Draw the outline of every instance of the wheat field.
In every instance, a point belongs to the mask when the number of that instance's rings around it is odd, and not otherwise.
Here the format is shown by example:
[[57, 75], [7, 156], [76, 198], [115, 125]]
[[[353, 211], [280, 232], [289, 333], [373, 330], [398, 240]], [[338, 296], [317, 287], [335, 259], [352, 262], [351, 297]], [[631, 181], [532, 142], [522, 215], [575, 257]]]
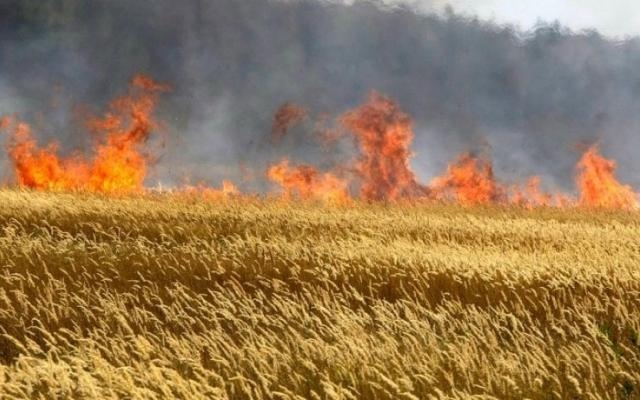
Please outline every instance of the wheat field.
[[640, 213], [549, 209], [525, 210], [512, 207], [462, 207], [440, 204], [354, 204], [342, 207], [252, 199], [208, 201], [159, 194], [116, 199], [84, 194], [50, 194], [2, 189], [0, 201], [0, 399], [154, 399], [524, 399], [640, 399]]

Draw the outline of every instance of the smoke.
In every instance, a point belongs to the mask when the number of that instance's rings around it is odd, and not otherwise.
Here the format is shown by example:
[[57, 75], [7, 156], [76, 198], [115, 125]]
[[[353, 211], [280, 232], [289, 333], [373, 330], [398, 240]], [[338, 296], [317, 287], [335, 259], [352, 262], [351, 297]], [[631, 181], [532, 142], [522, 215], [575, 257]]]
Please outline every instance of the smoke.
[[[593, 31], [573, 32], [556, 24], [541, 25], [531, 31], [484, 22], [448, 11], [441, 15], [420, 13], [408, 6], [385, 6], [380, 2], [354, 2], [250, 0], [169, 0], [143, 1], [114, 0], [42, 2], [38, 0], [12, 0], [0, 5], [0, 114], [15, 113], [32, 122], [39, 138], [57, 138], [66, 152], [89, 143], [79, 120], [86, 114], [99, 114], [112, 97], [124, 91], [130, 78], [140, 71], [174, 88], [162, 98], [157, 115], [165, 122], [163, 155], [147, 183], [180, 183], [185, 178], [217, 185], [225, 178], [233, 179], [249, 190], [263, 190], [265, 167], [287, 155], [293, 164], [308, 163], [324, 167], [348, 155], [345, 149], [328, 153], [318, 144], [312, 120], [322, 115], [338, 116], [364, 102], [372, 89], [393, 98], [414, 121], [414, 169], [424, 183], [445, 169], [446, 163], [463, 151], [489, 153], [494, 159], [494, 173], [506, 181], [537, 173], [548, 185], [571, 189], [575, 163], [581, 155], [575, 146], [599, 140], [603, 153], [618, 160], [620, 179], [640, 188], [640, 159], [635, 154], [640, 142], [640, 40], [613, 41]], [[292, 128], [276, 147], [271, 139], [274, 112], [288, 101], [309, 110], [308, 120]]]

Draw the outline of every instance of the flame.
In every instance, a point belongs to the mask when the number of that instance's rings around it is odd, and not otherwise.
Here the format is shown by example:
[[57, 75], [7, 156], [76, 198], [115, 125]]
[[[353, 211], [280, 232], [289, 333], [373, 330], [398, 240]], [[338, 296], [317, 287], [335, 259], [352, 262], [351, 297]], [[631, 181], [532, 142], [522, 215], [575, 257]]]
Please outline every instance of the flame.
[[85, 166], [80, 156], [76, 155], [65, 159], [60, 159], [56, 156], [57, 146], [54, 142], [45, 148], [38, 148], [29, 125], [22, 122], [16, 122], [9, 119], [3, 124], [6, 129], [14, 125], [14, 130], [8, 148], [8, 153], [14, 165], [17, 179], [20, 186], [43, 190], [61, 190], [78, 187], [82, 181], [87, 179], [89, 171]]
[[285, 103], [275, 112], [272, 128], [272, 139], [275, 141], [279, 141], [286, 135], [287, 131], [293, 127], [296, 124], [303, 120], [307, 117], [307, 112], [304, 108], [292, 103]]
[[503, 202], [505, 198], [505, 192], [503, 187], [495, 180], [492, 165], [490, 161], [480, 159], [471, 155], [470, 153], [465, 153], [458, 157], [458, 159], [448, 166], [446, 172], [441, 176], [433, 179], [430, 186], [434, 198], [441, 200], [452, 200], [463, 205], [469, 205], [495, 203]]
[[96, 132], [103, 134], [105, 138], [94, 143], [94, 159], [88, 160], [84, 155], [73, 155], [64, 159], [58, 156], [57, 146], [54, 142], [40, 149], [28, 124], [22, 122], [16, 123], [8, 145], [8, 152], [15, 169], [15, 174], [19, 185], [39, 190], [84, 190], [94, 192], [110, 193], [133, 192], [142, 190], [149, 160], [149, 156], [141, 152], [141, 147], [147, 140], [152, 130], [157, 127], [152, 115], [158, 100], [158, 93], [168, 90], [167, 86], [157, 83], [150, 78], [138, 74], [132, 81], [130, 94], [115, 100], [111, 105], [109, 111], [104, 117], [90, 121], [88, 125]]
[[528, 208], [539, 207], [541, 206], [546, 207], [556, 204], [562, 204], [562, 198], [557, 195], [553, 195], [542, 191], [540, 187], [541, 183], [541, 179], [537, 176], [532, 176], [523, 187], [517, 185], [511, 189], [513, 192], [509, 199], [509, 203]]
[[360, 155], [355, 168], [362, 182], [360, 191], [362, 199], [375, 201], [386, 200], [395, 200], [408, 197], [417, 197], [425, 194], [427, 189], [418, 183], [416, 177], [409, 164], [411, 156], [410, 146], [414, 136], [410, 117], [400, 110], [399, 106], [390, 99], [373, 91], [366, 103], [354, 110], [348, 112], [341, 117], [342, 124], [350, 130], [354, 136], [359, 147]]
[[238, 195], [240, 192], [237, 186], [232, 182], [228, 180], [223, 180], [222, 185], [222, 194], [227, 196], [232, 195]]
[[[346, 169], [348, 174], [341, 170], [322, 172], [309, 165], [291, 166], [287, 157], [267, 169], [267, 178], [281, 187], [284, 198], [339, 203], [350, 203], [349, 184], [359, 185], [361, 199], [368, 201], [391, 201], [411, 199], [452, 201], [462, 205], [493, 204], [511, 204], [530, 208], [542, 206], [568, 207], [573, 206], [630, 209], [638, 208], [637, 195], [630, 186], [620, 183], [615, 176], [616, 162], [602, 157], [596, 145], [586, 150], [577, 164], [576, 182], [579, 193], [577, 200], [563, 193], [547, 193], [542, 190], [540, 177], [534, 176], [523, 184], [506, 186], [495, 178], [491, 161], [465, 153], [452, 162], [441, 176], [434, 178], [428, 186], [420, 184], [410, 166], [411, 153], [410, 148], [414, 136], [411, 118], [391, 99], [374, 92], [363, 105], [342, 115], [338, 120], [337, 128], [325, 129], [320, 124], [316, 128], [326, 147], [348, 134], [355, 140], [357, 156]], [[88, 127], [97, 134], [91, 154], [74, 153], [66, 157], [59, 157], [57, 143], [39, 146], [29, 125], [12, 117], [0, 117], [0, 130], [10, 131], [7, 149], [19, 185], [39, 190], [65, 191], [78, 190], [111, 194], [141, 192], [153, 157], [145, 151], [145, 146], [152, 132], [160, 126], [152, 117], [161, 94], [170, 88], [142, 75], [133, 78], [128, 94], [113, 101], [107, 113], [88, 122]], [[308, 117], [305, 108], [287, 102], [275, 113], [272, 132], [274, 140], [280, 140], [292, 126]], [[230, 181], [224, 180], [220, 189], [203, 185], [182, 187], [169, 193], [195, 195], [199, 198], [218, 200], [241, 195], [238, 187]], [[354, 181], [344, 179], [345, 174]]]
[[284, 190], [283, 195], [285, 199], [319, 200], [329, 203], [339, 203], [343, 204], [349, 202], [348, 186], [346, 181], [339, 178], [335, 175], [331, 173], [320, 173], [314, 167], [307, 165], [299, 165], [292, 168], [289, 164], [289, 160], [285, 158], [278, 163], [268, 168], [267, 173], [267, 177], [272, 181], [276, 183]]
[[629, 209], [637, 207], [637, 198], [630, 186], [621, 184], [615, 176], [616, 162], [605, 158], [600, 155], [598, 147], [595, 145], [585, 151], [577, 165], [578, 174], [576, 181], [579, 191], [579, 204], [586, 207], [601, 207], [606, 208]]
[[216, 201], [228, 198], [238, 197], [241, 193], [237, 186], [231, 181], [227, 180], [223, 180], [221, 189], [214, 188], [201, 184], [194, 186], [186, 185], [172, 192], [188, 198], [195, 198], [207, 200], [212, 200]]

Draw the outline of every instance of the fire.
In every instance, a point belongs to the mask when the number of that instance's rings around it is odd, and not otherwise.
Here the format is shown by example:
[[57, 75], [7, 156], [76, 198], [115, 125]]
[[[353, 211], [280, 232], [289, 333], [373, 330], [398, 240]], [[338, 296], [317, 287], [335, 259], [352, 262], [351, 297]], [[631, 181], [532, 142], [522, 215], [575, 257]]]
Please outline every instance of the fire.
[[541, 179], [537, 176], [532, 176], [523, 187], [518, 185], [512, 188], [512, 193], [509, 199], [509, 203], [528, 208], [538, 207], [542, 206], [547, 207], [556, 204], [562, 204], [562, 199], [561, 195], [553, 195], [542, 191], [540, 187], [541, 183]]
[[410, 146], [414, 136], [410, 117], [400, 110], [399, 106], [392, 100], [377, 93], [373, 92], [366, 103], [356, 109], [346, 113], [341, 118], [342, 124], [350, 130], [356, 139], [360, 153], [355, 169], [362, 182], [360, 191], [362, 199], [375, 201], [386, 200], [396, 200], [401, 198], [423, 196], [428, 189], [418, 183], [416, 177], [409, 164], [411, 156]]
[[173, 193], [184, 197], [218, 201], [227, 198], [236, 197], [240, 195], [240, 191], [234, 183], [228, 180], [223, 180], [221, 189], [213, 188], [203, 184], [195, 186], [186, 185], [176, 190], [170, 191]]
[[[511, 204], [529, 208], [544, 206], [564, 207], [577, 205], [616, 208], [630, 208], [636, 205], [635, 195], [629, 186], [621, 185], [614, 177], [615, 163], [599, 156], [595, 148], [588, 150], [578, 164], [582, 172], [578, 180], [580, 198], [577, 203], [572, 197], [563, 193], [546, 193], [541, 188], [541, 179], [535, 175], [523, 184], [505, 185], [496, 180], [491, 160], [476, 157], [468, 153], [463, 154], [450, 164], [444, 174], [432, 180], [430, 185], [426, 186], [419, 183], [409, 164], [412, 155], [410, 148], [414, 136], [410, 117], [399, 109], [398, 104], [374, 91], [363, 105], [342, 115], [338, 120], [343, 130], [330, 130], [323, 138], [330, 138], [325, 142], [332, 143], [349, 132], [355, 139], [358, 156], [350, 169], [355, 172], [354, 182], [360, 186], [360, 198], [369, 201], [393, 201], [408, 198], [446, 200], [469, 206], [480, 204]], [[278, 164], [271, 166], [267, 172], [268, 178], [282, 187], [286, 198], [314, 199], [341, 198], [348, 197], [348, 182], [333, 173], [321, 173], [308, 164], [290, 168], [288, 160], [284, 159]], [[288, 103], [279, 109], [274, 119], [274, 132], [282, 136], [291, 125], [308, 116], [306, 110]]]
[[430, 187], [434, 198], [442, 200], [445, 199], [453, 200], [463, 205], [470, 205], [503, 202], [505, 198], [505, 189], [495, 180], [491, 162], [477, 158], [466, 152], [458, 158], [455, 162], [449, 165], [444, 175], [436, 178], [432, 181]]
[[[411, 146], [414, 136], [411, 118], [391, 99], [373, 92], [364, 104], [340, 116], [333, 128], [316, 127], [326, 147], [349, 135], [354, 139], [357, 155], [344, 169], [322, 172], [312, 166], [304, 164], [291, 166], [287, 157], [267, 169], [267, 178], [281, 187], [284, 198], [339, 203], [350, 202], [349, 186], [353, 185], [360, 188], [360, 198], [366, 201], [395, 201], [407, 199], [452, 201], [462, 205], [495, 204], [511, 204], [529, 208], [541, 206], [574, 206], [631, 209], [637, 208], [637, 196], [630, 186], [620, 183], [615, 176], [616, 162], [601, 156], [597, 145], [587, 149], [578, 162], [576, 182], [579, 194], [577, 200], [563, 193], [547, 193], [542, 190], [540, 177], [534, 176], [524, 184], [504, 185], [496, 179], [491, 161], [465, 153], [452, 162], [441, 176], [434, 178], [429, 185], [420, 184], [410, 165]], [[12, 117], [0, 118], [0, 130], [10, 131], [7, 149], [18, 185], [39, 190], [64, 191], [78, 190], [111, 194], [141, 192], [153, 157], [145, 151], [145, 146], [152, 132], [160, 127], [153, 117], [160, 94], [169, 90], [168, 86], [160, 84], [145, 76], [139, 74], [131, 82], [129, 93], [113, 101], [107, 113], [89, 121], [88, 126], [97, 136], [90, 154], [74, 153], [66, 157], [59, 157], [57, 143], [39, 146], [29, 125]], [[305, 108], [286, 102], [274, 115], [271, 137], [276, 141], [282, 138], [292, 126], [309, 117]], [[240, 196], [240, 191], [234, 183], [224, 180], [221, 188], [212, 188], [205, 185], [186, 186], [169, 192], [217, 200]]]
[[576, 181], [580, 192], [579, 199], [579, 204], [586, 207], [596, 207], [626, 209], [631, 209], [637, 207], [637, 198], [631, 187], [620, 183], [615, 176], [616, 162], [602, 157], [597, 146], [592, 146], [584, 153], [577, 166], [578, 174]]
[[45, 148], [38, 148], [37, 143], [33, 138], [30, 126], [22, 122], [17, 123], [11, 120], [5, 120], [4, 127], [8, 128], [13, 126], [14, 131], [8, 149], [8, 153], [14, 165], [17, 178], [19, 185], [40, 190], [61, 190], [78, 187], [82, 181], [88, 177], [88, 172], [79, 156], [75, 156], [62, 160], [56, 156], [57, 148], [56, 144], [51, 144]]
[[349, 201], [348, 186], [347, 182], [330, 173], [320, 173], [314, 167], [307, 165], [299, 165], [291, 168], [288, 159], [284, 159], [277, 164], [271, 166], [267, 172], [267, 177], [272, 181], [278, 184], [283, 190], [283, 194], [286, 199], [290, 199], [297, 198], [303, 200], [320, 200], [329, 203], [345, 203]]
[[8, 145], [8, 152], [15, 169], [15, 174], [19, 185], [39, 190], [81, 190], [106, 193], [123, 193], [143, 190], [143, 183], [146, 176], [149, 156], [141, 152], [142, 147], [157, 124], [152, 117], [160, 92], [167, 91], [168, 87], [160, 84], [145, 76], [139, 75], [132, 80], [130, 94], [117, 99], [111, 104], [109, 112], [103, 117], [89, 122], [89, 126], [105, 138], [96, 140], [93, 159], [88, 159], [82, 155], [75, 155], [65, 158], [58, 157], [57, 145], [53, 143], [43, 148], [39, 147], [28, 124], [21, 122], [16, 123]]
[[223, 180], [222, 185], [222, 194], [227, 196], [232, 195], [238, 195], [240, 192], [237, 186], [232, 182], [228, 180]]
[[272, 139], [275, 141], [279, 141], [286, 135], [287, 131], [293, 127], [296, 124], [303, 120], [307, 117], [307, 112], [304, 108], [292, 103], [285, 103], [275, 112], [272, 128]]
[[576, 203], [573, 197], [565, 193], [560, 192], [552, 193], [544, 192], [541, 188], [541, 179], [537, 176], [533, 176], [523, 185], [514, 185], [511, 189], [511, 194], [508, 200], [509, 204], [512, 204], [531, 209], [535, 207], [568, 207], [575, 206]]

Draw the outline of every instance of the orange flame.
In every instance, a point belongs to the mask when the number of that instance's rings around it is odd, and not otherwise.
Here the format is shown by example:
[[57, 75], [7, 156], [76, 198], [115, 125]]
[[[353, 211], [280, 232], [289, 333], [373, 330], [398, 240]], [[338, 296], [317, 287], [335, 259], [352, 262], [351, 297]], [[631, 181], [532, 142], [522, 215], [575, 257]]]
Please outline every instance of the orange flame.
[[[348, 131], [354, 137], [359, 156], [347, 170], [355, 172], [362, 200], [381, 201], [417, 198], [453, 201], [463, 205], [492, 204], [513, 204], [530, 208], [540, 206], [573, 206], [632, 209], [638, 206], [637, 195], [630, 186], [620, 183], [615, 176], [616, 162], [601, 156], [597, 145], [587, 149], [577, 164], [576, 182], [579, 192], [578, 200], [561, 193], [545, 193], [541, 188], [540, 178], [535, 176], [522, 185], [505, 186], [495, 178], [491, 161], [465, 153], [450, 164], [444, 174], [432, 180], [428, 187], [420, 184], [410, 166], [411, 153], [410, 148], [414, 136], [410, 117], [391, 99], [373, 92], [363, 105], [342, 115], [337, 128], [324, 132], [325, 145], [334, 142]], [[99, 134], [90, 155], [78, 153], [59, 158], [56, 142], [39, 147], [28, 124], [11, 117], [0, 118], [0, 130], [11, 130], [7, 150], [14, 167], [17, 184], [21, 186], [41, 190], [83, 190], [110, 194], [140, 192], [153, 157], [143, 151], [151, 132], [159, 126], [153, 117], [160, 93], [170, 89], [140, 74], [132, 79], [130, 93], [112, 102], [104, 117], [89, 120], [88, 127]], [[280, 186], [286, 199], [316, 200], [332, 203], [350, 203], [349, 182], [341, 172], [321, 172], [309, 165], [291, 166], [286, 158], [267, 169], [267, 178]], [[307, 117], [307, 110], [288, 102], [280, 108], [274, 117], [272, 133], [274, 139], [279, 139], [295, 124]], [[192, 194], [202, 198], [218, 200], [239, 195], [240, 191], [231, 181], [224, 181], [220, 190], [202, 185], [177, 189], [176, 194]]]
[[228, 180], [223, 180], [222, 184], [222, 188], [218, 189], [207, 186], [203, 184], [195, 186], [184, 186], [175, 191], [171, 191], [171, 192], [190, 198], [195, 198], [207, 200], [219, 200], [236, 197], [240, 195], [240, 191], [234, 183]]
[[[45, 148], [38, 148], [37, 143], [33, 138], [30, 126], [24, 122], [14, 123], [14, 131], [8, 149], [9, 156], [13, 162], [18, 182], [20, 186], [28, 187], [40, 190], [61, 190], [80, 187], [81, 182], [87, 179], [89, 173], [80, 156], [73, 156], [66, 159], [60, 159], [56, 156], [57, 150], [57, 144], [50, 144]], [[12, 122], [5, 124], [6, 128], [12, 125]]]
[[94, 192], [113, 193], [141, 191], [147, 171], [149, 157], [140, 151], [142, 146], [147, 140], [153, 128], [157, 127], [152, 115], [158, 100], [158, 92], [169, 90], [167, 86], [159, 84], [147, 77], [138, 74], [132, 81], [131, 94], [115, 100], [110, 106], [110, 110], [103, 118], [90, 121], [89, 126], [98, 132], [106, 135], [105, 139], [95, 144], [93, 160], [88, 160], [80, 154], [61, 159], [57, 154], [57, 145], [53, 143], [43, 148], [39, 148], [28, 124], [20, 122], [16, 124], [8, 146], [8, 153], [14, 165], [17, 181], [22, 186], [40, 190], [85, 190]]
[[360, 154], [356, 167], [357, 172], [362, 181], [361, 190], [361, 198], [368, 200], [393, 200], [424, 195], [428, 189], [418, 183], [416, 177], [409, 164], [411, 156], [410, 147], [413, 138], [412, 123], [410, 117], [400, 110], [399, 106], [390, 99], [374, 92], [369, 97], [368, 102], [358, 108], [343, 115], [341, 121], [353, 134], [359, 146]]
[[578, 173], [576, 181], [580, 192], [579, 199], [579, 204], [588, 207], [596, 207], [626, 209], [631, 209], [637, 207], [637, 198], [631, 187], [620, 183], [615, 176], [616, 162], [612, 160], [606, 159], [600, 155], [598, 147], [594, 145], [585, 152], [577, 165]]
[[465, 153], [458, 158], [455, 162], [449, 165], [445, 174], [434, 179], [431, 183], [432, 196], [440, 200], [452, 200], [464, 205], [484, 204], [491, 203], [503, 202], [505, 197], [504, 189], [497, 182], [494, 177], [492, 165], [490, 161], [482, 160], [473, 156], [469, 153]]
[[350, 198], [348, 193], [347, 182], [330, 173], [320, 173], [314, 168], [308, 165], [299, 165], [295, 167], [290, 167], [288, 159], [284, 159], [279, 163], [271, 166], [267, 171], [267, 175], [270, 180], [278, 184], [284, 191], [283, 195], [287, 199], [298, 198], [304, 200], [319, 200], [330, 203], [344, 203], [348, 202]]
[[509, 203], [528, 208], [538, 207], [542, 206], [547, 207], [555, 204], [558, 205], [563, 204], [563, 196], [558, 194], [555, 196], [551, 194], [543, 192], [540, 187], [541, 183], [540, 177], [534, 176], [529, 179], [526, 184], [522, 187], [518, 185], [512, 188], [513, 192], [509, 199]]

